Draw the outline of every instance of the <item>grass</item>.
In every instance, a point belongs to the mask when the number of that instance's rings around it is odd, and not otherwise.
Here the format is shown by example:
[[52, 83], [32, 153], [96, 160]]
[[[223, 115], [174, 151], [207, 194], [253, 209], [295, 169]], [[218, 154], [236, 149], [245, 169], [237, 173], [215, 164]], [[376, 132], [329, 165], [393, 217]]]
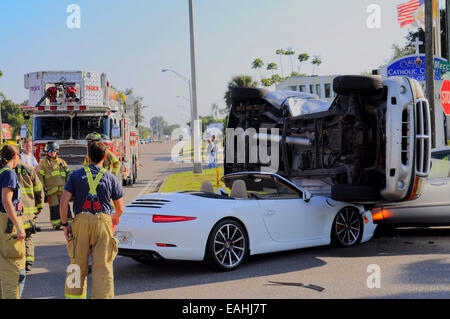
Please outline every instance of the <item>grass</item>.
[[[217, 189], [217, 184], [216, 169], [215, 168], [211, 169], [204, 169], [201, 174], [195, 174], [191, 171], [178, 173], [170, 175], [165, 181], [161, 187], [159, 192], [168, 192], [191, 191], [199, 191], [203, 182], [208, 181], [211, 183], [215, 192]], [[219, 178], [223, 177], [223, 167], [219, 167]], [[224, 187], [222, 182], [220, 182], [220, 187]]]

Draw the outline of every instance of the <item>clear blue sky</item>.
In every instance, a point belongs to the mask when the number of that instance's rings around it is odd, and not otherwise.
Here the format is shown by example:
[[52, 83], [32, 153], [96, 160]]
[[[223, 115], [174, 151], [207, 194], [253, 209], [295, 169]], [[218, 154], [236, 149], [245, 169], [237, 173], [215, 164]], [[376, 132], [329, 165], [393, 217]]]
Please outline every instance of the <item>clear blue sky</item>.
[[[188, 0], [6, 0], [0, 0], [0, 69], [5, 74], [0, 80], [0, 91], [17, 103], [27, 99], [28, 92], [23, 87], [23, 75], [28, 72], [44, 70], [89, 70], [106, 72], [112, 84], [119, 89], [133, 88], [135, 94], [144, 97], [144, 101], [149, 107], [145, 114], [147, 122], [152, 116], [161, 115], [170, 123], [184, 123], [189, 119], [187, 102], [175, 97], [179, 95], [188, 97], [188, 86], [173, 74], [160, 72], [164, 68], [173, 69], [190, 78], [189, 34], [188, 21]], [[197, 61], [199, 113], [203, 115], [209, 114], [212, 102], [224, 106], [223, 96], [228, 82], [234, 74], [248, 74], [259, 80], [258, 72], [250, 68], [250, 63], [256, 58], [262, 58], [265, 63], [274, 62], [279, 65], [279, 57], [275, 55], [275, 49], [292, 47], [297, 53], [306, 52], [311, 56], [320, 55], [323, 62], [318, 72], [322, 75], [331, 74], [356, 74], [376, 68], [391, 56], [393, 43], [403, 44], [407, 29], [400, 29], [396, 19], [396, 5], [408, 0], [230, 0], [223, 1], [208, 0], [194, 0]], [[73, 3], [81, 5], [81, 29], [69, 29], [66, 25], [66, 7]], [[365, 22], [370, 14], [365, 11], [370, 4], [378, 4], [381, 8], [381, 29], [368, 29]], [[306, 62], [301, 71], [310, 74], [313, 66]], [[286, 56], [283, 61], [284, 68], [290, 70], [290, 62]]]

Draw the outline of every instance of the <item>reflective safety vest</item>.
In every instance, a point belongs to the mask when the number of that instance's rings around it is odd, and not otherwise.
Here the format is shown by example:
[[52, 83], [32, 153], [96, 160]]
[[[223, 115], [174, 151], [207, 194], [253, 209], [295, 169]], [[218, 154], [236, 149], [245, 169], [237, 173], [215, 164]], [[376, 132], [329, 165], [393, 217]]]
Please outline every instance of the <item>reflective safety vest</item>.
[[106, 168], [102, 168], [98, 173], [94, 179], [90, 170], [89, 166], [83, 166], [84, 170], [85, 170], [88, 183], [89, 187], [89, 193], [83, 205], [82, 210], [95, 214], [103, 211], [103, 207], [99, 201], [97, 190], [98, 185], [104, 174], [107, 170]]
[[71, 171], [67, 164], [63, 159], [59, 158], [53, 160], [47, 157], [47, 158], [40, 161], [39, 166], [39, 176], [42, 183], [44, 187], [45, 195], [49, 197], [63, 190]]
[[17, 175], [19, 184], [21, 188], [22, 196], [22, 200], [24, 216], [24, 220], [34, 219], [34, 214], [43, 208], [44, 202], [44, 196], [45, 196], [42, 184], [37, 173], [36, 172], [33, 167], [29, 166], [21, 161], [16, 167], [15, 171]]
[[[106, 158], [104, 162], [103, 163], [103, 167], [105, 168], [113, 174], [119, 177], [120, 167], [120, 162], [114, 155], [110, 150], [106, 150]], [[89, 165], [90, 161], [89, 155], [86, 155], [85, 160], [83, 164], [85, 167]]]

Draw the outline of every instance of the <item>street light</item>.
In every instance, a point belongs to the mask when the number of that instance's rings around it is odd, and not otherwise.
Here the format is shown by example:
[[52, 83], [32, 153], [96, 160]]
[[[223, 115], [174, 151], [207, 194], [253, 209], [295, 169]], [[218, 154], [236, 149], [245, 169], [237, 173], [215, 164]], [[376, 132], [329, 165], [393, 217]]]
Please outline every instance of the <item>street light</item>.
[[180, 78], [187, 84], [188, 84], [189, 90], [189, 94], [190, 98], [189, 101], [186, 97], [182, 96], [175, 96], [178, 98], [182, 98], [189, 102], [190, 106], [191, 114], [191, 144], [193, 152], [194, 153], [191, 159], [193, 159], [193, 172], [196, 173], [201, 173], [201, 161], [199, 167], [198, 166], [195, 160], [195, 155], [197, 152], [197, 147], [199, 150], [199, 145], [197, 145], [195, 138], [195, 134], [196, 130], [194, 130], [195, 124], [197, 120], [196, 113], [193, 106], [192, 100], [191, 81], [186, 77], [182, 75], [174, 70], [170, 69], [162, 69], [161, 72], [171, 72], [173, 73]]

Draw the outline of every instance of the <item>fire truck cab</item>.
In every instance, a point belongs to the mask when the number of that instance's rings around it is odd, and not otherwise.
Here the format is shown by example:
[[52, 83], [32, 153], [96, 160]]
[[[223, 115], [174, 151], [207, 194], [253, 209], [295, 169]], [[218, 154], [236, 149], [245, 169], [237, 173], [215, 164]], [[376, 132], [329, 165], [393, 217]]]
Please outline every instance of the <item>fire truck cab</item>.
[[59, 156], [66, 161], [72, 170], [81, 168], [87, 153], [87, 142], [85, 138], [87, 134], [94, 132], [101, 134], [103, 142], [107, 147], [121, 161], [121, 171], [119, 177], [124, 185], [136, 182], [138, 165], [138, 135], [136, 131], [134, 114], [132, 103], [127, 102], [127, 97], [110, 86], [107, 75], [101, 72], [81, 71], [42, 71], [24, 74], [24, 87], [29, 90], [29, 106], [22, 106], [23, 111], [33, 115], [33, 144], [35, 148], [35, 155], [38, 160], [45, 155], [43, 151], [46, 143], [53, 140], [60, 145]]

